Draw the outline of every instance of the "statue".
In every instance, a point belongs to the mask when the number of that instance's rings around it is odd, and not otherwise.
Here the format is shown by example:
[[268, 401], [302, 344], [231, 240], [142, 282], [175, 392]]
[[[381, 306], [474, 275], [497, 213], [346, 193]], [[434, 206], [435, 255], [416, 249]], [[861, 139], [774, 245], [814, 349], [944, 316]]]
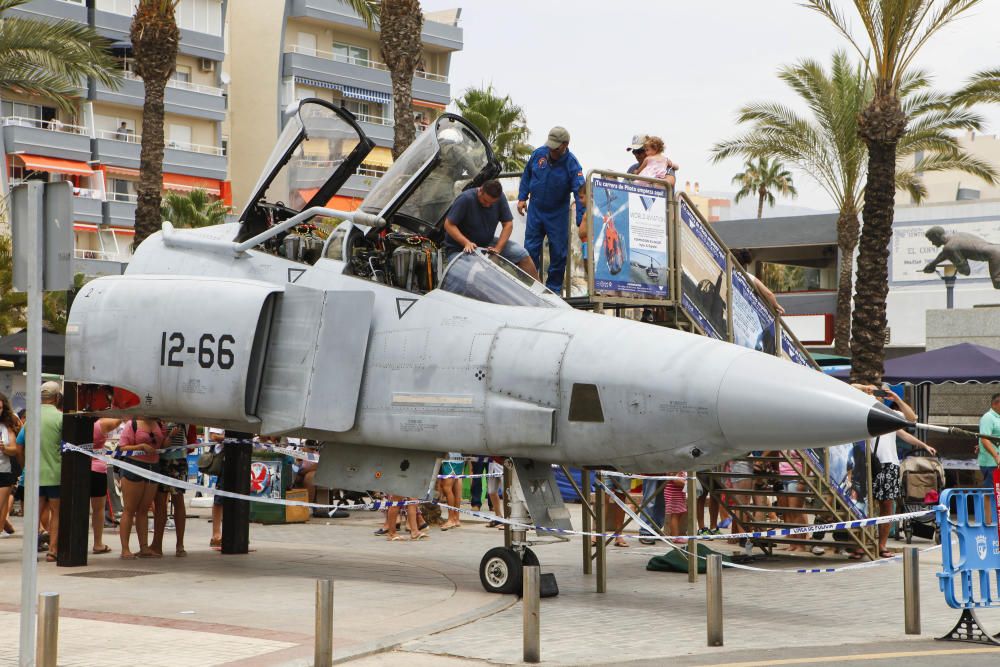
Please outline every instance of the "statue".
[[933, 273], [940, 262], [950, 261], [961, 275], [968, 276], [971, 272], [969, 260], [988, 262], [989, 272], [994, 288], [1000, 289], [1000, 244], [990, 243], [975, 235], [962, 232], [948, 232], [939, 226], [933, 226], [924, 234], [934, 246], [942, 248], [939, 254], [922, 269], [926, 273]]

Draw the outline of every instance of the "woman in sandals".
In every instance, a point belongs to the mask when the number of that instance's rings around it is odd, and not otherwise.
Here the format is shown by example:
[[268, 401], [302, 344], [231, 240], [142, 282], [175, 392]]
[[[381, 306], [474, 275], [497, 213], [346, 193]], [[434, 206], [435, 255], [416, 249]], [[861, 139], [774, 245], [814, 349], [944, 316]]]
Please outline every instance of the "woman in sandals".
[[0, 393], [0, 527], [3, 531], [0, 536], [5, 537], [15, 532], [8, 519], [9, 502], [16, 484], [18, 475], [16, 474], [18, 449], [15, 440], [21, 428], [21, 422], [14, 413], [6, 395]]
[[[157, 484], [128, 469], [123, 469], [122, 482], [124, 505], [119, 531], [122, 549], [120, 558], [129, 560], [137, 558], [155, 558], [160, 556], [152, 551], [149, 546], [148, 509], [153, 502], [158, 488]], [[138, 417], [127, 421], [121, 433], [118, 450], [129, 454], [126, 462], [148, 471], [156, 471], [159, 461], [158, 450], [162, 447], [165, 437], [164, 430], [157, 420], [144, 417]], [[138, 554], [132, 553], [129, 548], [130, 536], [134, 524], [140, 548]]]
[[[107, 465], [104, 461], [93, 458], [91, 462], [90, 483], [90, 498], [94, 544], [92, 550], [92, 554], [103, 554], [111, 552], [111, 547], [103, 543], [104, 517], [108, 488]], [[112, 418], [100, 418], [95, 421], [93, 432], [93, 444], [95, 453], [106, 454], [105, 447], [108, 435], [121, 425], [121, 420]]]

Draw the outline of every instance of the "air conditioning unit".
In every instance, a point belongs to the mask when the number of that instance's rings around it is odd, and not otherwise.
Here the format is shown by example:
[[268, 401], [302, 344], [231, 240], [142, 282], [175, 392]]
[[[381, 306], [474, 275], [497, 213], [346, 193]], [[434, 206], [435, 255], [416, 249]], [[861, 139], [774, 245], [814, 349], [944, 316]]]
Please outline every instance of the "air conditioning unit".
[[199, 58], [199, 70], [202, 72], [214, 72], [216, 67], [216, 61], [210, 59], [204, 58]]

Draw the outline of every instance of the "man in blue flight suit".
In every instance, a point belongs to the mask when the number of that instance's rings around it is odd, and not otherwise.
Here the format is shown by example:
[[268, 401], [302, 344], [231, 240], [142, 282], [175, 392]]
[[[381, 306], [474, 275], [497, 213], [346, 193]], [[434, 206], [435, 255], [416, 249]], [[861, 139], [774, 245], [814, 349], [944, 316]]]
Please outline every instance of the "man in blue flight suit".
[[[557, 126], [550, 130], [545, 145], [535, 150], [528, 161], [521, 178], [517, 207], [518, 212], [523, 216], [527, 208], [527, 219], [524, 245], [536, 267], [541, 268], [543, 238], [548, 237], [550, 262], [545, 286], [558, 294], [562, 287], [569, 242], [567, 226], [571, 192], [576, 202], [576, 221], [582, 241], [585, 231], [580, 227], [584, 212], [583, 188], [585, 181], [583, 171], [577, 159], [568, 149], [570, 136], [565, 128]], [[530, 195], [531, 207], [526, 206]]]

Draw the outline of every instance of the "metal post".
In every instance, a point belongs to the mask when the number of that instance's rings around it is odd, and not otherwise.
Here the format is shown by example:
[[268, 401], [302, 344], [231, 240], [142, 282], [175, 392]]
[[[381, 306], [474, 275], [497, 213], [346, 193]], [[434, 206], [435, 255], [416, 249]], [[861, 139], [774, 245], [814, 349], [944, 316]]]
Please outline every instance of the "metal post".
[[905, 632], [908, 635], [921, 635], [921, 623], [919, 577], [919, 550], [915, 547], [908, 547], [904, 550], [903, 567]]
[[33, 667], [35, 663], [35, 623], [37, 580], [37, 557], [39, 506], [40, 413], [41, 405], [40, 389], [41, 381], [42, 307], [43, 269], [41, 259], [43, 252], [43, 183], [28, 183], [28, 202], [27, 213], [31, 230], [23, 247], [14, 250], [18, 253], [26, 251], [28, 271], [26, 283], [28, 338], [26, 401], [27, 416], [24, 476], [25, 484], [23, 522], [20, 635], [19, 667]]
[[[686, 483], [687, 495], [687, 531], [689, 536], [697, 535], [697, 480], [694, 472], [689, 472]], [[688, 561], [688, 579], [689, 583], [693, 583], [697, 582], [698, 576], [698, 568], [697, 545], [696, 540], [689, 538], [687, 543]]]
[[[593, 567], [592, 558], [593, 550], [591, 544], [591, 538], [585, 535], [582, 540], [583, 546], [583, 573], [588, 575], [593, 573]], [[582, 503], [582, 529], [584, 533], [592, 532], [593, 520], [591, 509], [587, 507], [589, 503]], [[581, 494], [586, 494], [586, 501], [590, 500], [589, 495], [591, 491], [591, 471], [585, 468], [581, 470], [581, 485], [580, 490]]]
[[522, 597], [523, 615], [523, 663], [540, 663], [540, 569], [538, 565], [523, 567], [523, 593]]
[[57, 667], [59, 605], [59, 595], [55, 593], [43, 593], [38, 596], [37, 667]]
[[316, 580], [315, 621], [315, 639], [314, 662], [315, 667], [331, 667], [333, 660], [333, 579], [328, 578]]
[[707, 557], [706, 580], [707, 633], [707, 646], [723, 646], [722, 568], [722, 555], [714, 554]]
[[[504, 515], [506, 519], [511, 519], [511, 506], [510, 497], [513, 480], [512, 470], [510, 466], [505, 464], [503, 474], [503, 499]], [[505, 523], [503, 528], [504, 536], [504, 546], [508, 549], [512, 548], [512, 530], [510, 525]]]
[[596, 558], [597, 564], [596, 589], [596, 593], [606, 593], [606, 583], [607, 579], [606, 562], [606, 542], [604, 536], [606, 529], [606, 494], [602, 485], [597, 485], [596, 492], [596, 503], [597, 523], [596, 530], [598, 537], [596, 538], [597, 548]]

